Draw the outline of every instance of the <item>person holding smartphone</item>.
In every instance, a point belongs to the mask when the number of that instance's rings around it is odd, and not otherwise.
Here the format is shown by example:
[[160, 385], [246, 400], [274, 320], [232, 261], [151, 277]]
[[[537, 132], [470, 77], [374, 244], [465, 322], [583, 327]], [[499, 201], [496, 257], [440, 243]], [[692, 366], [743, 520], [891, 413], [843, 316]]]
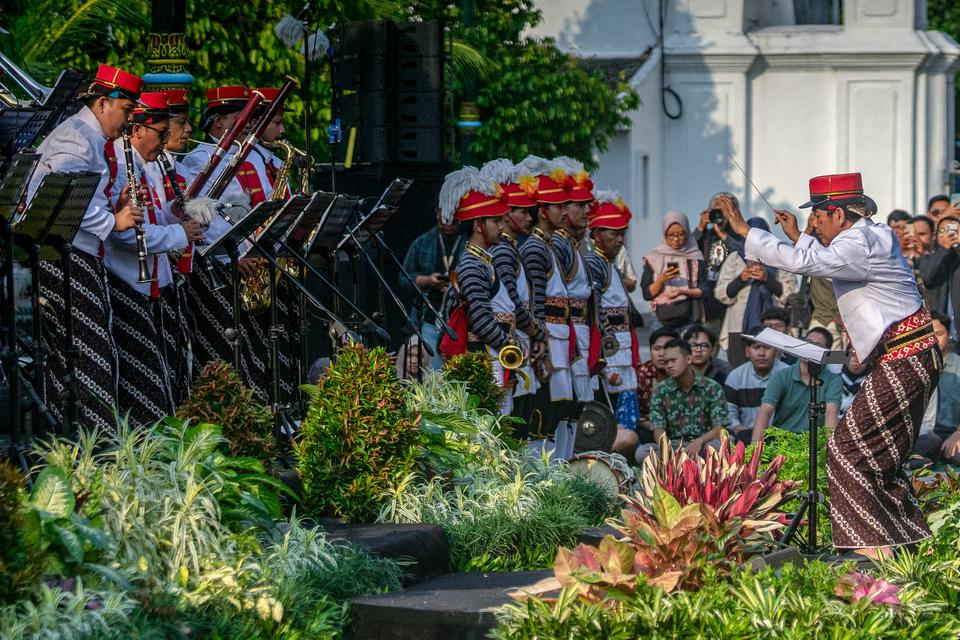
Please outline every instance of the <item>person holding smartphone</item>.
[[933, 250], [918, 260], [918, 270], [926, 288], [926, 297], [931, 309], [944, 313], [951, 321], [950, 339], [954, 350], [957, 350], [958, 336], [957, 325], [960, 320], [960, 217], [951, 215], [941, 216], [937, 223]]
[[643, 272], [641, 278], [641, 289], [644, 299], [649, 301], [659, 323], [665, 327], [678, 329], [704, 318], [701, 299], [706, 278], [706, 269], [704, 257], [691, 233], [688, 219], [685, 213], [675, 210], [666, 212], [663, 223], [664, 241], [643, 257]]

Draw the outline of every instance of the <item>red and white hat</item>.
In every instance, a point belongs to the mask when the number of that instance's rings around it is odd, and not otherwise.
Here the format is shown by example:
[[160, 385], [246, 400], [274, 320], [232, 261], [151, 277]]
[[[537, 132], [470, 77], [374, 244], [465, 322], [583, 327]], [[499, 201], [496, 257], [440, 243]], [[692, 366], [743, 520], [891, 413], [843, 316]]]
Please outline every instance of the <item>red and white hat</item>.
[[590, 229], [608, 229], [619, 230], [627, 227], [632, 216], [631, 212], [619, 193], [615, 191], [596, 191], [596, 197], [590, 208], [588, 218], [588, 225]]
[[520, 163], [518, 170], [524, 175], [529, 175], [536, 179], [536, 192], [532, 197], [540, 204], [562, 204], [570, 201], [569, 194], [562, 184], [566, 179], [566, 173], [560, 168], [554, 166], [550, 161], [541, 157], [530, 155]]
[[168, 106], [171, 114], [178, 114], [186, 112], [190, 110], [187, 94], [188, 94], [188, 90], [184, 88], [166, 89], [167, 100]]
[[450, 173], [446, 176], [440, 190], [439, 201], [442, 223], [451, 224], [454, 220], [462, 222], [487, 217], [498, 217], [508, 213], [510, 209], [494, 181], [484, 177], [476, 167], [468, 166]]
[[[264, 112], [276, 99], [280, 92], [280, 88], [264, 87], [260, 87], [253, 90], [264, 97], [258, 106], [258, 112]], [[285, 106], [282, 111], [292, 111]]]
[[504, 158], [500, 158], [488, 162], [481, 167], [480, 172], [485, 179], [489, 179], [498, 185], [508, 206], [512, 208], [527, 208], [536, 206], [537, 202], [533, 197], [536, 192], [536, 180], [531, 176], [521, 175], [521, 171], [519, 166]]
[[131, 117], [134, 122], [145, 124], [154, 122], [166, 119], [170, 117], [170, 110], [168, 104], [168, 96], [166, 92], [162, 91], [160, 92], [150, 92], [141, 94], [138, 105], [131, 111]]
[[858, 171], [853, 173], [831, 174], [812, 177], [809, 181], [810, 200], [799, 207], [803, 208], [826, 209], [830, 210], [841, 207], [848, 207], [855, 213], [865, 216], [869, 216], [877, 213], [877, 205], [870, 197], [865, 195], [862, 182], [862, 176]]
[[570, 201], [588, 203], [594, 200], [594, 195], [592, 191], [594, 185], [582, 162], [566, 156], [559, 156], [553, 160], [554, 167], [562, 171], [564, 175], [562, 186], [568, 191]]
[[229, 86], [215, 87], [207, 90], [206, 95], [207, 102], [206, 109], [209, 110], [213, 109], [230, 108], [240, 111], [250, 98], [250, 91], [246, 86]]
[[101, 63], [94, 78], [87, 91], [82, 96], [103, 95], [108, 97], [129, 99], [138, 102], [144, 81], [141, 77], [128, 73], [118, 68]]

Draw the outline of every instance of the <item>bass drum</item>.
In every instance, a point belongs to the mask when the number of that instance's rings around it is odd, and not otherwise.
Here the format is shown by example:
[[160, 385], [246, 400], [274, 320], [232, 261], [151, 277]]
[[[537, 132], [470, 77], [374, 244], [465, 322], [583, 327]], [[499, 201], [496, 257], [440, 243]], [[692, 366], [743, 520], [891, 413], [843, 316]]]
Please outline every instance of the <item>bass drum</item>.
[[567, 463], [570, 472], [584, 477], [605, 488], [614, 497], [624, 494], [632, 494], [636, 481], [635, 474], [624, 456], [619, 454], [600, 451], [590, 451], [573, 456]]

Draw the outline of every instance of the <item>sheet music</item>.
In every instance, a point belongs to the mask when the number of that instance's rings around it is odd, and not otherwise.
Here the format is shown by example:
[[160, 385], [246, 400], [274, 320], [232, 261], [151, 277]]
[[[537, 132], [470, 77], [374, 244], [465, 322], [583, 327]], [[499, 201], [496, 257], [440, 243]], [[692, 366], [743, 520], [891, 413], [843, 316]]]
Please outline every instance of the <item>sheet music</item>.
[[802, 359], [822, 364], [832, 352], [827, 349], [801, 339], [777, 331], [771, 328], [767, 327], [751, 338], [756, 341], [778, 349]]

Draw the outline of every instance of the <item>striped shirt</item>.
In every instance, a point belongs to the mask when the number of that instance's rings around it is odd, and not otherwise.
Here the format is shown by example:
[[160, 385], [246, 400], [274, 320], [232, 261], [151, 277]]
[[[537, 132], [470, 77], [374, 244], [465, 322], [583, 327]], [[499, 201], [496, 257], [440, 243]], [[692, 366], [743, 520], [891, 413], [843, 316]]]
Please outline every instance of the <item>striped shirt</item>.
[[469, 243], [457, 266], [456, 273], [459, 289], [460, 302], [466, 308], [469, 330], [485, 345], [498, 350], [510, 342], [510, 336], [495, 320], [492, 309], [491, 300], [497, 288], [497, 282], [491, 258], [487, 252]]
[[724, 384], [731, 429], [742, 427], [752, 428], [760, 407], [761, 401], [770, 378], [776, 371], [789, 368], [784, 362], [777, 360], [769, 372], [764, 376], [759, 376], [750, 361], [745, 362], [732, 370], [728, 375]]
[[576, 268], [575, 252], [577, 251], [577, 243], [571, 234], [563, 229], [557, 229], [553, 236], [553, 249], [557, 264], [563, 276], [565, 282], [569, 282], [573, 276]]
[[[598, 294], [597, 299], [599, 299], [599, 293], [606, 289], [609, 285], [611, 276], [610, 269], [610, 263], [606, 258], [595, 251], [591, 251], [586, 258], [586, 268], [591, 281], [591, 285]], [[606, 323], [606, 315], [604, 310], [601, 305], [599, 312], [600, 323]]]
[[531, 234], [520, 248], [520, 254], [531, 285], [534, 315], [538, 321], [543, 322], [545, 317], [546, 284], [551, 274], [550, 252], [552, 249], [552, 240], [540, 228], [535, 228]]
[[506, 289], [509, 296], [515, 307], [516, 327], [534, 339], [542, 339], [544, 331], [543, 327], [533, 318], [531, 306], [520, 298], [517, 286], [517, 278], [520, 277], [521, 256], [513, 238], [506, 234], [502, 234], [499, 243], [490, 249], [489, 253], [492, 257], [494, 270], [501, 283]]

